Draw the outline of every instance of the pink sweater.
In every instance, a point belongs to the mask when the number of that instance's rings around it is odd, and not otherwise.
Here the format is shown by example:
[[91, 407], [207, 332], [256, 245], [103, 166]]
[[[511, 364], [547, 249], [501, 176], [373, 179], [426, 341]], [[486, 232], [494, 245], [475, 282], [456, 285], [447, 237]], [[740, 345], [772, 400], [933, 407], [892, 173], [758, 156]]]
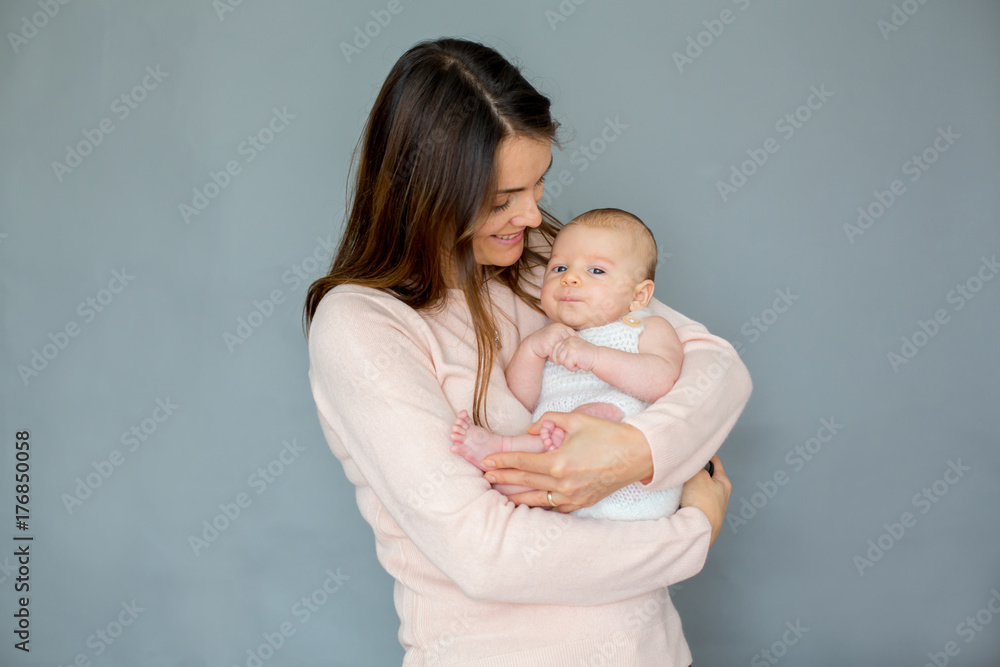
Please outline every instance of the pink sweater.
[[[355, 487], [360, 513], [374, 530], [378, 560], [395, 580], [394, 603], [401, 622], [398, 638], [406, 651], [403, 666], [456, 665], [467, 667], [576, 666], [580, 665], [686, 667], [692, 662], [679, 617], [664, 587], [694, 576], [704, 566], [712, 528], [703, 512], [690, 506], [659, 520], [634, 522], [588, 519], [513, 504], [491, 489], [482, 472], [450, 450], [449, 435], [459, 409], [472, 409], [477, 356], [471, 318], [460, 290], [450, 290], [446, 310], [436, 314], [415, 311], [393, 297], [368, 287], [340, 284], [321, 300], [309, 331], [310, 381], [323, 434]], [[650, 489], [665, 489], [685, 482], [717, 451], [736, 421], [751, 393], [750, 377], [731, 345], [654, 298], [648, 307], [674, 324], [684, 348], [683, 371], [673, 390], [644, 411], [624, 420], [642, 431], [650, 443], [655, 467]], [[507, 390], [503, 371], [522, 337], [551, 322], [502, 286], [490, 284], [494, 304], [510, 316], [516, 327], [498, 313], [502, 346], [486, 400], [490, 426], [503, 434], [524, 433], [532, 414]]]

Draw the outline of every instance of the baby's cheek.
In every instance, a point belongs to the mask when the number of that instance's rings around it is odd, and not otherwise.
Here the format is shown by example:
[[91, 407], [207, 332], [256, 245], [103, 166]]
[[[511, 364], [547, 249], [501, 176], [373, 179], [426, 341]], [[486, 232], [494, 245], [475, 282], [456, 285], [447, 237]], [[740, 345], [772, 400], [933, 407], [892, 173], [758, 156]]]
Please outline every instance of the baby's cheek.
[[554, 301], [552, 295], [552, 289], [548, 287], [544, 284], [540, 293], [541, 306], [550, 320], [553, 311]]
[[616, 275], [610, 282], [610, 284], [617, 292], [622, 293], [631, 292], [632, 284], [630, 280], [624, 276], [620, 275]]
[[630, 301], [635, 292], [635, 284], [627, 279], [619, 279], [617, 282], [615, 287], [619, 296], [626, 301]]
[[605, 318], [613, 318], [617, 317], [617, 312], [622, 309], [624, 301], [622, 293], [618, 290], [609, 288], [602, 291], [598, 298], [595, 300], [595, 304], [600, 310], [604, 314]]

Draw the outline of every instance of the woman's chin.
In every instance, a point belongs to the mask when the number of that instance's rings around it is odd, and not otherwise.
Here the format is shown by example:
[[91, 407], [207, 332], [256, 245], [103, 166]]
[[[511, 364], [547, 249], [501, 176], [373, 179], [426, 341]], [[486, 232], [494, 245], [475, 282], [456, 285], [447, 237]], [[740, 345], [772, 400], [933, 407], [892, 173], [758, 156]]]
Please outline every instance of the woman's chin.
[[497, 253], [489, 257], [487, 261], [479, 263], [489, 266], [508, 267], [516, 263], [519, 259], [521, 255], [521, 249], [517, 248], [516, 250], [499, 253]]

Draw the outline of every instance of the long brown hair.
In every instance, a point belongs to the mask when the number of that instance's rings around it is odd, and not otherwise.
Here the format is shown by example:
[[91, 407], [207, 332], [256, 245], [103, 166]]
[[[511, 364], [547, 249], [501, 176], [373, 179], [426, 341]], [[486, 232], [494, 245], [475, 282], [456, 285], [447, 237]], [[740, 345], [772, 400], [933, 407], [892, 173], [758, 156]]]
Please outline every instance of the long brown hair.
[[389, 73], [377, 97], [352, 158], [357, 170], [348, 194], [350, 204], [346, 226], [328, 274], [309, 285], [303, 316], [306, 334], [322, 297], [339, 284], [363, 285], [389, 293], [416, 310], [437, 308], [447, 299], [446, 262], [450, 254], [458, 284], [462, 287], [473, 320], [479, 358], [472, 413], [474, 423], [482, 426], [486, 393], [495, 358], [493, 313], [485, 281], [496, 279], [541, 314], [540, 300], [523, 290], [520, 277], [539, 264], [547, 264], [548, 257], [528, 247], [549, 247], [562, 224], [544, 209], [538, 229], [526, 227], [521, 257], [510, 267], [485, 267], [476, 263], [472, 243], [478, 222], [490, 212], [497, 187], [496, 158], [501, 140], [517, 135], [559, 143], [555, 136], [559, 124], [550, 116], [550, 101], [525, 80], [518, 69], [492, 48], [465, 40], [447, 38], [419, 43], [401, 56]]

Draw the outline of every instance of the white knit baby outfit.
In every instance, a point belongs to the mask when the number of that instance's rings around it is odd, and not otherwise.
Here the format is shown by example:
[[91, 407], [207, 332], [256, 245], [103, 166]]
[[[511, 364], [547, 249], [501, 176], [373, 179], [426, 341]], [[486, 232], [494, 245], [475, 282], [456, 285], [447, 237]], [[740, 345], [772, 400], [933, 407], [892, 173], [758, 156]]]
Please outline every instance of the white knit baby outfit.
[[[547, 360], [544, 366], [540, 395], [532, 419], [536, 420], [547, 411], [568, 412], [583, 404], [594, 402], [606, 402], [617, 406], [624, 412], [623, 418], [639, 413], [649, 404], [627, 394], [599, 378], [592, 372], [583, 370], [573, 371]], [[592, 506], [574, 511], [577, 516], [623, 520], [639, 520], [654, 519], [671, 514], [678, 509], [682, 486], [678, 486], [662, 491], [650, 491], [637, 482], [616, 491]], [[644, 318], [653, 313], [648, 309], [639, 309], [625, 316], [620, 320], [605, 325], [578, 330], [577, 335], [590, 343], [638, 354], [638, 339], [644, 328]]]

